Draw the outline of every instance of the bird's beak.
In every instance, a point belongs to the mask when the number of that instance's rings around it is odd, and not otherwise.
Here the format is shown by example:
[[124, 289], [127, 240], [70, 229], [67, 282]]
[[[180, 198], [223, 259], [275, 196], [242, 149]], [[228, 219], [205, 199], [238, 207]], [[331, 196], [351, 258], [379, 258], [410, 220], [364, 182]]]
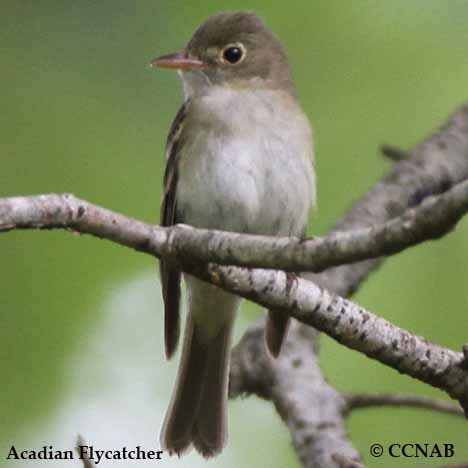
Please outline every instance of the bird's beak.
[[203, 68], [207, 65], [202, 61], [188, 57], [184, 50], [176, 53], [161, 56], [154, 59], [150, 62], [151, 66], [154, 67], [168, 68], [186, 70]]

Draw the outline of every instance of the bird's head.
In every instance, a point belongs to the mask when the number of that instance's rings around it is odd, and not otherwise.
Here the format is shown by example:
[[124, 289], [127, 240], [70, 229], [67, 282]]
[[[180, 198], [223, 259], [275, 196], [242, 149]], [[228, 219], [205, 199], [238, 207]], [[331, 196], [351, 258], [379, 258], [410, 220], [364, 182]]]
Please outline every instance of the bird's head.
[[162, 56], [155, 59], [151, 62], [152, 66], [177, 69], [183, 81], [186, 94], [190, 96], [204, 94], [213, 86], [282, 88], [293, 92], [293, 86], [286, 53], [281, 43], [257, 15], [249, 12], [236, 12], [234, 13], [222, 13], [211, 17], [198, 28], [185, 48], [176, 53]]

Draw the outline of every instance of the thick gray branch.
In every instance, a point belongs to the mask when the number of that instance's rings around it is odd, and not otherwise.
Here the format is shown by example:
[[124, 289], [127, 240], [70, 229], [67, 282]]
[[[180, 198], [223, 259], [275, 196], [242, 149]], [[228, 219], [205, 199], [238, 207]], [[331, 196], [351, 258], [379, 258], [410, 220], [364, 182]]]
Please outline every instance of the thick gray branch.
[[244, 394], [254, 394], [272, 401], [281, 417], [290, 431], [295, 449], [303, 465], [307, 467], [338, 467], [359, 468], [360, 456], [350, 442], [344, 425], [343, 412], [345, 408], [345, 399], [325, 379], [320, 369], [316, 341], [317, 332], [312, 327], [305, 327], [294, 321], [289, 333], [294, 335], [294, 339], [288, 339], [278, 359], [274, 360], [266, 354], [263, 339], [263, 323], [258, 323], [247, 332], [233, 351], [230, 384], [230, 397], [234, 398]]
[[[452, 187], [468, 178], [468, 104], [454, 113], [443, 128], [414, 149], [407, 159], [395, 164], [387, 176], [382, 179], [375, 187], [353, 206], [337, 224], [334, 230], [343, 231], [380, 225], [401, 214], [428, 196], [444, 192], [447, 188]], [[373, 270], [381, 263], [381, 259], [377, 259], [329, 269], [320, 274], [308, 274], [307, 277], [323, 287], [343, 296], [347, 296], [356, 291], [369, 274]], [[345, 440], [341, 445], [330, 446], [326, 437], [321, 439], [321, 432], [315, 433], [314, 441], [306, 444], [301, 429], [297, 428], [291, 432], [294, 445], [302, 447], [300, 452], [308, 459], [306, 466], [328, 467], [333, 465], [314, 465], [313, 459], [317, 456], [316, 447], [321, 447], [322, 451], [332, 454], [334, 449], [345, 453], [350, 450], [349, 440]], [[316, 394], [304, 394], [299, 387], [295, 387], [289, 395], [279, 394], [273, 395], [276, 406], [283, 401], [295, 400], [300, 402], [301, 406], [310, 408], [309, 412], [325, 411], [320, 406], [320, 399], [316, 398]], [[249, 391], [250, 374], [246, 372], [238, 374], [236, 370], [236, 362], [245, 362], [250, 348], [241, 344], [233, 357], [231, 378], [236, 378], [239, 390]], [[276, 379], [286, 382], [295, 380], [295, 369], [291, 367], [275, 375]], [[314, 369], [316, 365], [313, 354], [304, 346], [302, 355], [304, 366]], [[294, 342], [301, 339], [301, 326], [290, 331], [288, 340]], [[255, 354], [251, 356], [250, 368], [254, 368], [257, 361], [262, 359]], [[271, 374], [266, 373], [257, 375], [257, 380], [266, 381]], [[329, 420], [334, 420], [336, 412], [330, 409], [328, 416]], [[338, 397], [335, 403], [335, 407], [342, 405], [342, 400]], [[292, 417], [300, 421], [300, 416], [291, 411]], [[316, 386], [321, 387], [322, 378], [318, 378]], [[338, 420], [338, 427], [342, 426], [342, 420]], [[340, 466], [333, 456], [336, 466]], [[342, 433], [338, 429], [337, 437]]]
[[219, 286], [271, 309], [283, 310], [301, 322], [311, 326], [329, 335], [339, 342], [399, 371], [447, 392], [450, 396], [458, 400], [466, 410], [468, 406], [468, 375], [463, 354], [441, 347], [396, 326], [354, 303], [301, 278], [297, 278], [293, 284], [285, 273], [272, 270], [253, 269], [248, 270], [237, 267], [222, 267], [211, 264], [206, 271], [196, 268], [190, 271]]
[[[396, 163], [385, 177], [381, 180], [366, 194], [337, 222], [334, 231], [350, 231], [367, 227], [379, 226], [396, 217], [403, 215], [410, 207], [414, 207], [429, 196], [440, 194], [468, 179], [468, 103], [453, 114], [442, 128], [413, 149], [409, 158]], [[307, 274], [307, 278], [342, 296], [348, 296], [354, 293], [371, 272], [379, 266], [384, 259], [377, 259], [331, 268], [319, 274]]]
[[[190, 244], [194, 230], [184, 227], [162, 230], [77, 200], [70, 196], [6, 199], [0, 207], [0, 229], [39, 227], [70, 227], [81, 232], [91, 233], [143, 251], [172, 258], [184, 270], [269, 307], [287, 310], [297, 319], [326, 332], [342, 343], [394, 368], [445, 390], [466, 407], [468, 379], [462, 354], [445, 349], [412, 335], [350, 302], [327, 291], [323, 287], [345, 296], [351, 294], [382, 260], [376, 259], [329, 269], [320, 274], [307, 275], [321, 287], [301, 279], [292, 284], [283, 272], [256, 269], [251, 271], [235, 267], [203, 266], [200, 261], [214, 259], [218, 263], [234, 263], [296, 270], [306, 268], [318, 271], [331, 265], [392, 253], [426, 239], [441, 236], [465, 211], [465, 180], [468, 175], [468, 106], [453, 115], [446, 127], [413, 151], [409, 159], [397, 163], [389, 174], [357, 204], [347, 214], [337, 225], [334, 232], [356, 230], [357, 236], [335, 233], [330, 237], [305, 241], [250, 239], [237, 252], [232, 245], [245, 242], [219, 233], [197, 232], [206, 240], [192, 245], [192, 256], [173, 240], [189, 236], [182, 245]], [[292, 433], [294, 444], [305, 466], [310, 467], [340, 466], [337, 460], [359, 459], [344, 434], [341, 415], [337, 414], [342, 405], [342, 398], [327, 389], [316, 370], [315, 333], [297, 324], [290, 332], [286, 351], [275, 365], [261, 365], [261, 353], [251, 355], [251, 366], [259, 365], [260, 373], [255, 380], [263, 383], [259, 388], [272, 386], [276, 389], [264, 394], [272, 399]], [[233, 360], [232, 381], [237, 381], [237, 391], [249, 391], [248, 373], [235, 375], [250, 347], [242, 343], [236, 350]], [[301, 357], [304, 368], [299, 372], [323, 387], [311, 395], [292, 383], [299, 373], [289, 358], [295, 353]], [[326, 426], [314, 424], [314, 416], [301, 417], [305, 408], [320, 415], [316, 420], [329, 421], [330, 431], [323, 430]], [[255, 242], [269, 246], [259, 255], [265, 260], [257, 263], [251, 249]], [[447, 210], [449, 214], [434, 231], [433, 219], [424, 219], [436, 212], [443, 215]], [[320, 408], [315, 397], [322, 391], [329, 403]], [[405, 214], [406, 210], [419, 204], [423, 199], [427, 199], [421, 206]], [[452, 189], [437, 199], [427, 200], [430, 195], [440, 194]], [[53, 203], [53, 209], [44, 211], [44, 202]], [[286, 252], [277, 263], [278, 247]], [[395, 243], [385, 243], [390, 233], [394, 235]], [[425, 214], [412, 227], [412, 222], [421, 212]], [[320, 260], [314, 260], [316, 252], [324, 252]], [[258, 331], [253, 341], [261, 342]], [[223, 252], [222, 245], [232, 246]], [[12, 211], [12, 203], [20, 208]], [[301, 262], [308, 255], [307, 264]], [[404, 214], [404, 219], [393, 219]]]
[[[440, 193], [468, 178], [468, 105], [466, 105], [451, 116], [443, 128], [418, 146], [411, 152], [410, 157], [395, 164], [389, 174], [351, 208], [337, 224], [334, 230], [345, 231], [364, 227], [377, 226], [401, 214], [409, 207], [417, 205], [419, 201], [428, 196]], [[347, 297], [357, 290], [370, 273], [380, 265], [382, 259], [376, 259], [329, 269], [320, 274], [308, 274], [307, 278], [337, 294]], [[319, 405], [313, 396], [303, 395], [298, 388], [294, 394], [282, 398], [298, 398], [314, 412]], [[294, 369], [277, 377], [286, 380], [294, 379]], [[287, 338], [294, 342], [300, 335], [293, 330]], [[310, 444], [309, 461], [315, 458], [314, 445]], [[291, 433], [294, 441], [300, 441], [300, 431]], [[333, 448], [323, 443], [322, 449], [331, 453]], [[304, 353], [304, 362], [308, 365], [310, 356]], [[349, 450], [349, 443], [344, 442], [343, 451]], [[340, 405], [341, 401], [337, 399], [336, 406]], [[241, 349], [238, 354], [242, 355]]]
[[[444, 389], [452, 396], [460, 400], [467, 395], [466, 373], [460, 366], [463, 355], [436, 346], [393, 325], [352, 303], [317, 286], [313, 283], [299, 278], [292, 284], [285, 273], [274, 270], [248, 269], [237, 267], [223, 267], [213, 264], [206, 265], [187, 256], [181, 262], [179, 257], [174, 258], [184, 270], [237, 294], [250, 299], [268, 308], [283, 309], [300, 321], [323, 331], [345, 345], [432, 385]], [[45, 195], [45, 196], [4, 199], [0, 216], [6, 226], [22, 227], [31, 225], [45, 227], [72, 227], [82, 232], [86, 232], [152, 253], [170, 255], [170, 236], [165, 235], [167, 232], [76, 199], [69, 195]], [[464, 189], [459, 192], [457, 186], [449, 192], [465, 195]], [[446, 200], [443, 195], [439, 198], [445, 206]]]
[[191, 262], [195, 262], [279, 269], [286, 271], [308, 271], [319, 272], [331, 267], [397, 253], [404, 249], [430, 239], [438, 238], [450, 231], [454, 225], [468, 210], [468, 181], [464, 181], [441, 195], [427, 198], [419, 206], [407, 210], [401, 216], [380, 225], [343, 232], [334, 232], [326, 237], [305, 239], [258, 236], [211, 230], [197, 229], [184, 225], [165, 227], [149, 225], [97, 206], [68, 194], [56, 194], [0, 199], [0, 232], [16, 229], [46, 229], [66, 227], [105, 238], [159, 257], [164, 256], [182, 264], [189, 258]]

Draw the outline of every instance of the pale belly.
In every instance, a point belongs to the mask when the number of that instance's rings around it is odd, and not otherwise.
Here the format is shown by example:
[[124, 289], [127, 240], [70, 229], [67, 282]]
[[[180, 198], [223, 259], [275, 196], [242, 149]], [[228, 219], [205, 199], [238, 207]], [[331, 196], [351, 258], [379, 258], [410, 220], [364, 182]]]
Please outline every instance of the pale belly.
[[303, 235], [310, 206], [315, 204], [315, 182], [312, 159], [312, 146], [309, 122], [292, 99], [267, 91], [254, 93], [219, 90], [193, 103], [194, 113], [189, 117], [191, 132], [186, 137], [181, 149], [179, 164], [177, 191], [177, 219], [181, 222], [199, 227], [257, 234], [293, 236]]
[[274, 151], [261, 142], [253, 140], [245, 141], [237, 140], [227, 142], [214, 142], [210, 145], [200, 143], [203, 148], [192, 147], [190, 157], [184, 159], [188, 162], [180, 166], [177, 200], [178, 218], [181, 222], [199, 227], [249, 233], [271, 235], [302, 235], [307, 222], [307, 215], [312, 202], [312, 186], [311, 162], [303, 157], [292, 155], [285, 144], [274, 142]]

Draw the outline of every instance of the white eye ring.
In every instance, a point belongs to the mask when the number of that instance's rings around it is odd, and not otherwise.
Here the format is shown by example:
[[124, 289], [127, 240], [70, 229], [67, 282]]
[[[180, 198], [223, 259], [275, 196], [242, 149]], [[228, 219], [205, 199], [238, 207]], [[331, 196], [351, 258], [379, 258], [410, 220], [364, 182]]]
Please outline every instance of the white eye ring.
[[224, 47], [220, 52], [220, 60], [224, 63], [230, 65], [237, 65], [241, 63], [245, 58], [247, 52], [245, 46], [241, 43], [232, 43]]

